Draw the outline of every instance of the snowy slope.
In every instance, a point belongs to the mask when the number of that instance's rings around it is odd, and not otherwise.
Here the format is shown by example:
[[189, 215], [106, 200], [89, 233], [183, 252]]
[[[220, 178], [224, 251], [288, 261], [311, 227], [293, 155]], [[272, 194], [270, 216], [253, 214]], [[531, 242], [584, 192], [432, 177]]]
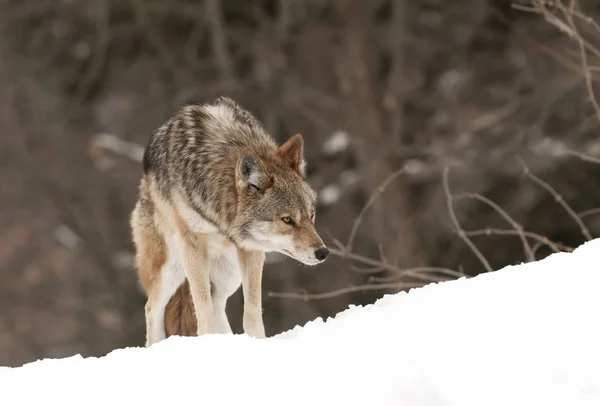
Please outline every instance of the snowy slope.
[[150, 348], [132, 348], [113, 351], [105, 357], [84, 359], [78, 356], [59, 360], [43, 360], [12, 369], [0, 367], [0, 405], [8, 405], [153, 405], [181, 404], [214, 405], [291, 405], [516, 406], [600, 405], [600, 239], [584, 245], [571, 254], [557, 254], [535, 263], [510, 267], [471, 279], [432, 285], [406, 293], [387, 296], [372, 306], [351, 308], [326, 322], [319, 320], [267, 340], [255, 340], [244, 335], [191, 338], [173, 337]]

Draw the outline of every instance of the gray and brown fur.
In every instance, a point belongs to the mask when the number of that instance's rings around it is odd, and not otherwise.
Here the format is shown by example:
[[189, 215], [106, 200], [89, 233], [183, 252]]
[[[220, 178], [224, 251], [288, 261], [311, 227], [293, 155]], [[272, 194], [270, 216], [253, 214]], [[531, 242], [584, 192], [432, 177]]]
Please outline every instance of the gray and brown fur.
[[[146, 307], [147, 346], [166, 338], [165, 323], [176, 326], [177, 320], [165, 320], [165, 310], [172, 299], [179, 299], [182, 304], [191, 296], [198, 334], [231, 332], [225, 311], [226, 300], [242, 285], [244, 297], [243, 325], [245, 333], [257, 337], [265, 337], [261, 306], [261, 283], [265, 252], [273, 251], [283, 253], [308, 265], [315, 265], [327, 259], [328, 251], [314, 228], [316, 195], [306, 181], [302, 137], [298, 134], [279, 147], [255, 117], [229, 98], [220, 97], [210, 104], [185, 106], [153, 134], [144, 154], [144, 173], [140, 185], [139, 198], [131, 217], [132, 234], [136, 252], [136, 266], [142, 287], [148, 296]], [[167, 316], [174, 317], [185, 313], [171, 310]]]

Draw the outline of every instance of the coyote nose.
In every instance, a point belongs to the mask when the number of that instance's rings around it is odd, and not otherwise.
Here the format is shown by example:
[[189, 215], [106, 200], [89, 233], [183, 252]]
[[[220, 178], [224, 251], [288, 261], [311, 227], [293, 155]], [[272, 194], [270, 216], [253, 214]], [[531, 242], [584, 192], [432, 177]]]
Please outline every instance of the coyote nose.
[[326, 247], [322, 247], [316, 250], [315, 251], [315, 256], [318, 260], [323, 261], [329, 256], [330, 252], [328, 248]]

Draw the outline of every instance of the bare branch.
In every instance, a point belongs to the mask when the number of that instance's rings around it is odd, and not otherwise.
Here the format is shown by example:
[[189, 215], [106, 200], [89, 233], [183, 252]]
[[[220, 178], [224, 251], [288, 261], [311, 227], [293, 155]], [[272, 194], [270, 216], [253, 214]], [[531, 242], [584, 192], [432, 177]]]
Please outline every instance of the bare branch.
[[404, 168], [394, 172], [387, 177], [375, 191], [371, 196], [357, 217], [355, 218], [352, 229], [350, 233], [349, 239], [346, 245], [346, 252], [350, 252], [352, 251], [354, 239], [357, 231], [362, 221], [363, 217], [366, 212], [377, 200], [386, 190], [392, 181], [405, 172]]
[[582, 221], [574, 210], [567, 204], [559, 193], [546, 182], [542, 180], [535, 175], [531, 173], [531, 172], [523, 160], [518, 156], [517, 159], [523, 168], [524, 172], [524, 175], [540, 186], [546, 190], [553, 196], [557, 203], [559, 203], [573, 220], [576, 222], [580, 229], [582, 234], [588, 241], [592, 239], [588, 229]]
[[520, 237], [524, 250], [525, 257], [527, 262], [531, 262], [535, 260], [535, 257], [531, 248], [524, 234], [523, 226], [515, 221], [509, 214], [494, 202], [487, 198], [479, 194], [475, 193], [468, 193], [460, 195], [454, 197], [455, 200], [460, 200], [464, 198], [476, 199], [486, 204], [492, 208], [501, 216], [508, 222], [510, 223]]
[[600, 104], [597, 99], [593, 85], [594, 80], [588, 59], [588, 51], [600, 58], [600, 50], [584, 39], [578, 30], [575, 18], [580, 20], [589, 25], [600, 34], [600, 26], [590, 18], [575, 9], [575, 2], [572, 1], [569, 6], [565, 6], [561, 0], [556, 0], [551, 3], [552, 9], [559, 13], [555, 13], [547, 7], [551, 4], [544, 0], [533, 0], [533, 7], [516, 7], [522, 10], [537, 13], [543, 16], [546, 21], [576, 41], [578, 45], [582, 68], [582, 73], [584, 77], [589, 97], [594, 109], [596, 117], [600, 120]]
[[586, 162], [594, 163], [596, 164], [600, 164], [600, 159], [598, 158], [593, 157], [587, 154], [569, 149], [565, 149], [563, 153], [574, 156]]
[[453, 225], [458, 235], [472, 251], [480, 261], [483, 265], [487, 272], [493, 272], [493, 270], [489, 263], [485, 257], [473, 243], [461, 227], [454, 211], [453, 204], [453, 198], [450, 191], [448, 180], [448, 176], [449, 168], [446, 166], [443, 173], [443, 183], [445, 195], [446, 195], [447, 209]]
[[445, 268], [437, 267], [417, 267], [405, 269], [370, 258], [353, 253], [332, 248], [329, 249], [331, 253], [339, 257], [352, 260], [367, 265], [375, 267], [375, 270], [362, 270], [366, 273], [375, 273], [384, 270], [395, 272], [401, 275], [424, 279], [425, 280], [436, 280], [429, 276], [421, 274], [424, 272], [436, 272], [458, 278], [467, 276], [465, 274]]
[[597, 118], [600, 120], [600, 105], [597, 100], [593, 86], [592, 79], [592, 74], [589, 68], [588, 62], [588, 58], [586, 48], [586, 44], [576, 28], [573, 18], [572, 14], [564, 12], [565, 16], [569, 22], [574, 36], [580, 48], [581, 62], [583, 66], [584, 70], [584, 76], [590, 99], [596, 113]]
[[[501, 235], [522, 235], [528, 238], [535, 240], [537, 244], [548, 246], [552, 251], [557, 252], [565, 251], [569, 252], [573, 250], [572, 248], [560, 243], [554, 242], [543, 236], [532, 232], [522, 230], [520, 233], [518, 231], [509, 229], [508, 230], [492, 228], [484, 228], [486, 229], [466, 231], [464, 232], [469, 236], [479, 236], [486, 235], [484, 236]], [[532, 255], [535, 261], [535, 249], [531, 248]]]
[[579, 213], [578, 212], [578, 217], [582, 219], [585, 217], [591, 216], [592, 215], [596, 215], [600, 214], [600, 208], [592, 208]]
[[291, 299], [300, 299], [305, 301], [314, 300], [319, 300], [331, 298], [343, 295], [362, 291], [383, 290], [391, 289], [400, 290], [422, 287], [426, 285], [426, 283], [410, 283], [396, 282], [394, 283], [368, 284], [360, 285], [355, 285], [324, 293], [316, 293], [318, 294], [310, 293], [278, 292], [273, 292], [271, 291], [267, 293], [268, 297], [275, 297]]

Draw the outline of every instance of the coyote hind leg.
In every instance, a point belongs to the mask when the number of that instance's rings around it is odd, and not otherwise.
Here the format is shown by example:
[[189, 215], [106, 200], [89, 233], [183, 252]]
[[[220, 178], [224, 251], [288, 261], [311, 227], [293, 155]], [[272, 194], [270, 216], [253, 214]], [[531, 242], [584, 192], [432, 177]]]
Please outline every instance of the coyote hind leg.
[[166, 338], [165, 319], [165, 311], [170, 300], [180, 287], [185, 281], [185, 273], [177, 249], [172, 238], [166, 240], [166, 260], [159, 270], [151, 290], [148, 296], [148, 301], [146, 307], [147, 341], [146, 346], [149, 346]]
[[132, 230], [136, 253], [135, 261], [140, 283], [148, 298], [145, 308], [146, 330], [146, 343], [147, 347], [165, 338], [164, 314], [168, 301], [185, 279], [181, 265], [176, 251], [154, 226], [151, 220], [153, 215], [146, 202], [137, 205], [132, 215]]

